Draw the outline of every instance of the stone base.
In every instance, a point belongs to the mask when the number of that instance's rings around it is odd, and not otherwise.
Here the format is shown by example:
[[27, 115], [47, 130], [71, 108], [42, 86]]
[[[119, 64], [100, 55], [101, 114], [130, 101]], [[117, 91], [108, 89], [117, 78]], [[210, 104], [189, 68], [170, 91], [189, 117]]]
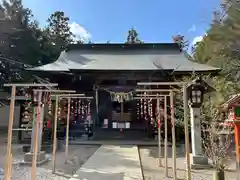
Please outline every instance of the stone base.
[[[37, 166], [41, 165], [47, 162], [48, 162], [48, 158], [47, 160], [46, 155], [44, 151], [42, 151], [38, 153], [37, 156]], [[20, 164], [27, 165], [32, 165], [32, 163], [33, 153], [31, 152], [27, 152], [29, 153], [25, 153], [24, 158], [24, 162], [23, 162]]]
[[211, 167], [208, 162], [208, 158], [206, 156], [196, 155], [190, 154], [190, 158], [191, 166], [192, 169], [204, 169], [209, 168]]

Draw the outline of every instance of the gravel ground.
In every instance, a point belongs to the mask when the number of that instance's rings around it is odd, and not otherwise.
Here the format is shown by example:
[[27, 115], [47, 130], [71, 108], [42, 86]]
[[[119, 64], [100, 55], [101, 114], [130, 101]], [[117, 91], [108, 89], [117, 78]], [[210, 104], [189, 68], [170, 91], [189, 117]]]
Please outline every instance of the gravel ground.
[[[67, 165], [65, 162], [65, 153], [64, 148], [57, 153], [56, 158], [56, 172], [64, 173], [64, 174], [72, 176], [88, 159], [89, 158], [93, 155], [100, 146], [86, 145], [70, 145], [69, 148], [69, 156], [67, 161]], [[52, 169], [52, 165], [51, 161], [47, 164], [45, 164], [40, 167], [47, 169]]]
[[[70, 178], [88, 159], [89, 157], [93, 155], [95, 151], [99, 148], [99, 146], [81, 145], [70, 145], [69, 148], [69, 153], [68, 162], [69, 163], [65, 164], [65, 154], [64, 150], [59, 150], [56, 155], [56, 174], [58, 175], [53, 175], [51, 171], [52, 167], [52, 164], [50, 160], [47, 164], [45, 164], [39, 167], [37, 167], [37, 180], [66, 180]], [[13, 145], [12, 148], [13, 159], [12, 174], [12, 180], [26, 180], [31, 179], [31, 167], [27, 166], [19, 165], [19, 162], [23, 161], [23, 154], [20, 150], [21, 145]], [[6, 144], [2, 142], [2, 140], [4, 138], [0, 138], [0, 180], [3, 180], [3, 171], [5, 159], [6, 149]], [[47, 155], [49, 156], [51, 161], [51, 159], [51, 155]]]
[[[143, 172], [145, 180], [161, 180], [165, 179], [164, 174], [164, 168], [158, 166], [158, 160], [156, 159], [157, 155], [158, 149], [157, 147], [139, 147], [140, 158], [141, 160]], [[181, 180], [185, 179], [185, 161], [184, 152], [185, 151], [178, 147], [177, 152], [177, 173], [178, 179], [182, 179]], [[192, 170], [192, 180], [209, 180], [213, 179], [212, 175], [214, 171], [210, 170]], [[237, 174], [236, 172], [226, 172], [226, 175], [225, 179], [228, 180], [236, 180]], [[168, 158], [169, 169], [168, 170], [169, 178], [166, 179], [173, 179], [172, 176], [172, 168], [171, 170], [172, 164], [172, 158]], [[231, 170], [235, 168], [235, 163], [232, 163], [230, 166]], [[171, 157], [171, 149], [169, 146], [168, 151], [169, 157]], [[162, 163], [164, 163], [164, 160], [162, 160]]]

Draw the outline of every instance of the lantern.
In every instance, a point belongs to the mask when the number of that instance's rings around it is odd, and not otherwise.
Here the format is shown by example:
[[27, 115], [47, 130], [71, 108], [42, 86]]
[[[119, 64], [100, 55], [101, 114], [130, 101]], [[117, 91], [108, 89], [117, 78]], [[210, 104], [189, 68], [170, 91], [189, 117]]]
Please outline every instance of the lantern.
[[201, 82], [201, 80], [197, 80], [195, 83], [196, 84], [193, 84], [188, 87], [189, 101], [189, 105], [194, 108], [200, 108], [203, 101], [204, 86], [203, 85]]
[[42, 93], [44, 92], [41, 91], [35, 91], [33, 88], [31, 91], [31, 100], [33, 105], [35, 106], [39, 105], [37, 104], [43, 101], [43, 99]]

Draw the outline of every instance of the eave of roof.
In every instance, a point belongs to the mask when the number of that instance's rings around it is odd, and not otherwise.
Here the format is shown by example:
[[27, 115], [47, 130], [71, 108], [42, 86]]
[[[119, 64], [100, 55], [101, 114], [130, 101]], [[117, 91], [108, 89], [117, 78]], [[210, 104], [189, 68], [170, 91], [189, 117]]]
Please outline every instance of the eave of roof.
[[100, 44], [70, 45], [67, 50], [63, 51], [55, 62], [45, 65], [33, 68], [29, 68], [26, 70], [35, 71], [47, 71], [56, 72], [81, 71], [120, 71], [118, 70], [124, 71], [128, 70], [135, 71], [157, 71], [159, 70], [164, 71], [187, 72], [213, 72], [220, 71], [220, 69], [203, 64], [199, 64], [188, 60], [185, 54], [180, 52], [178, 44], [171, 43], [163, 44], [158, 43], [158, 44], [113, 44]]
[[117, 43], [108, 43], [110, 44], [105, 43], [103, 44], [69, 44], [67, 48], [66, 47], [66, 51], [77, 50], [84, 50], [93, 51], [97, 50], [106, 51], [115, 51], [132, 50], [174, 50], [181, 51], [178, 43], [149, 43], [135, 44]]
[[240, 102], [240, 94], [236, 94], [231, 96], [230, 96], [228, 100], [221, 105], [221, 106], [224, 110], [228, 110], [226, 109], [230, 108], [236, 104], [239, 104]]

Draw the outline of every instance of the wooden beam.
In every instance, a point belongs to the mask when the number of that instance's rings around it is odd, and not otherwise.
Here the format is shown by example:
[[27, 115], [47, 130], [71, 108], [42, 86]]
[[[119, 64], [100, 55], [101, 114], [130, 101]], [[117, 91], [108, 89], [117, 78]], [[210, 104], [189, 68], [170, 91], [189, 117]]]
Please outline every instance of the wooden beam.
[[136, 92], [164, 92], [168, 93], [166, 92], [176, 91], [176, 92], [181, 90], [177, 89], [135, 89]]
[[170, 96], [170, 94], [162, 94], [158, 95], [154, 94], [155, 95], [149, 94], [151, 95], [147, 94], [146, 95], [144, 94], [138, 94], [135, 96], [140, 97], [154, 97], [158, 98], [156, 97], [160, 98], [158, 97]]
[[134, 97], [135, 100], [139, 100], [144, 99], [148, 100], [151, 99], [163, 99], [163, 97], [169, 97], [169, 95], [162, 95], [162, 97]]
[[[53, 97], [57, 96], [55, 95], [64, 96], [68, 97], [73, 95], [74, 96], [86, 96], [83, 94], [55, 94], [55, 92], [58, 93], [58, 92], [61, 93], [74, 93], [77, 91], [71, 90], [56, 90], [58, 91], [54, 90], [42, 89], [44, 90], [37, 89], [34, 89], [34, 91], [43, 92], [49, 92], [54, 93], [50, 95]], [[30, 97], [26, 98], [25, 96], [15, 96], [15, 100], [24, 100], [28, 99], [26, 100], [30, 99], [28, 100], [32, 99]], [[6, 98], [9, 100], [11, 100], [11, 97], [8, 97], [10, 98]]]
[[21, 84], [16, 84], [18, 83], [14, 84], [6, 84], [2, 85], [5, 87], [9, 87], [13, 86], [18, 87], [54, 87], [59, 85], [56, 83], [43, 84], [39, 83], [35, 83], [23, 84], [25, 83]]
[[60, 97], [60, 99], [69, 99], [67, 98], [76, 99], [94, 99], [91, 95], [90, 97], [84, 96], [74, 96], [70, 97]]
[[[24, 100], [29, 99], [30, 101], [30, 98], [26, 98], [25, 96], [15, 96], [15, 98], [13, 99], [18, 100]], [[11, 100], [12, 97], [8, 97], [10, 98], [6, 98], [9, 100]]]
[[71, 97], [69, 98], [76, 97], [85, 97], [85, 94], [58, 94], [58, 95], [60, 98], [65, 97], [66, 98]]
[[140, 82], [136, 84], [139, 85], [144, 85], [148, 86], [155, 85], [166, 85], [164, 86], [168, 85], [171, 86], [172, 85], [176, 85], [180, 86], [190, 84], [188, 83], [193, 83], [191, 82]]
[[59, 93], [74, 93], [77, 91], [73, 90], [57, 90], [43, 89], [33, 89], [33, 91], [40, 92], [46, 92]]

